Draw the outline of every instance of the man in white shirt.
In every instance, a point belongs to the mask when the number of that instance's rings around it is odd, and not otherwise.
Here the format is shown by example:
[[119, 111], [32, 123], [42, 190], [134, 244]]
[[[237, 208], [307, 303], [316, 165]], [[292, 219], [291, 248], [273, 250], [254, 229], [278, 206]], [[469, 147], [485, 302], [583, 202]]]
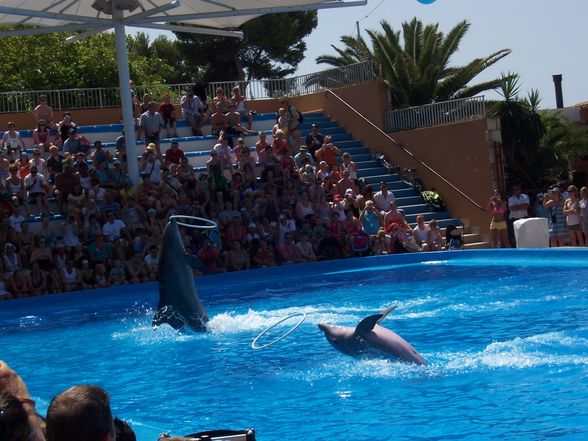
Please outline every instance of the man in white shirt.
[[158, 271], [158, 262], [159, 256], [157, 246], [153, 245], [149, 248], [149, 252], [145, 255], [144, 259], [143, 259], [149, 270], [149, 275], [151, 280], [156, 280]]
[[530, 200], [528, 195], [521, 193], [521, 187], [517, 185], [512, 188], [513, 195], [508, 198], [509, 220], [508, 224], [510, 241], [512, 246], [516, 248], [516, 243], [513, 225], [516, 220], [523, 219], [528, 217], [528, 209], [530, 205]]
[[205, 106], [202, 102], [199, 97], [195, 95], [192, 89], [186, 89], [186, 95], [182, 96], [181, 101], [181, 105], [182, 117], [188, 122], [192, 129], [192, 133], [195, 135], [202, 135], [201, 127], [203, 122], [201, 113]]
[[13, 214], [8, 218], [8, 224], [11, 230], [13, 230], [17, 235], [21, 233], [22, 233], [22, 231], [21, 224], [27, 219], [22, 215], [20, 207], [15, 207], [14, 210]]
[[380, 184], [380, 191], [376, 192], [373, 197], [374, 204], [375, 204], [377, 209], [381, 212], [385, 212], [390, 209], [390, 204], [396, 200], [394, 194], [388, 190], [386, 182], [382, 181]]
[[38, 167], [34, 165], [30, 167], [30, 174], [25, 177], [24, 182], [28, 197], [35, 202], [40, 214], [44, 211], [49, 211], [47, 198], [48, 186], [44, 176], [38, 172]]
[[280, 214], [278, 220], [278, 245], [282, 245], [284, 243], [286, 234], [296, 232], [296, 227], [295, 222], [292, 220], [287, 218], [285, 214]]
[[115, 219], [114, 213], [110, 212], [106, 214], [107, 222], [103, 225], [102, 230], [102, 234], [108, 237], [111, 242], [113, 242], [120, 238], [126, 226], [123, 221], [119, 219]]
[[145, 134], [145, 144], [155, 143], [157, 152], [160, 155], [160, 131], [163, 124], [163, 117], [156, 111], [157, 105], [154, 101], [150, 101], [148, 105], [148, 110], [140, 116], [140, 126], [143, 130]]

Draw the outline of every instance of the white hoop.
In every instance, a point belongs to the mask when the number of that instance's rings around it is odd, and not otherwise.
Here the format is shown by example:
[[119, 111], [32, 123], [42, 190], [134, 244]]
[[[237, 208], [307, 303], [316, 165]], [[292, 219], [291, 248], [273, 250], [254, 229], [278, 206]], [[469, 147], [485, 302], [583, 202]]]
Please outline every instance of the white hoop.
[[169, 220], [174, 219], [186, 219], [195, 220], [203, 223], [206, 225], [199, 225], [189, 224], [182, 222], [176, 222], [178, 225], [190, 228], [199, 229], [213, 229], [217, 228], [217, 224], [213, 221], [208, 219], [187, 215], [173, 215], [169, 217]]
[[[272, 325], [260, 333], [253, 341], [251, 345], [252, 349], [262, 349], [272, 345], [277, 342], [283, 339], [294, 331], [306, 320], [307, 314], [302, 312], [300, 313], [295, 313], [283, 318]], [[262, 345], [258, 345], [256, 344], [259, 338], [260, 338], [269, 331], [279, 324], [291, 318], [296, 317], [301, 315], [302, 317], [292, 328], [282, 335], [266, 344]]]

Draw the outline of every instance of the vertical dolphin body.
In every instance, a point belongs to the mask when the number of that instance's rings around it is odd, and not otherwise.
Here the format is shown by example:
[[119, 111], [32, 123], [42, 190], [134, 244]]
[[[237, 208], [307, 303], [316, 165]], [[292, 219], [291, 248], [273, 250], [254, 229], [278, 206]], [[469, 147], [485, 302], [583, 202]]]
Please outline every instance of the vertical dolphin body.
[[172, 218], [164, 229], [158, 263], [159, 297], [158, 308], [154, 315], [152, 323], [154, 327], [166, 323], [177, 330], [187, 325], [193, 330], [199, 332], [205, 332], [208, 318], [196, 292], [192, 268], [197, 268], [201, 265], [196, 258], [186, 253], [179, 231], [177, 221]]
[[355, 328], [351, 327], [333, 326], [325, 324], [318, 324], [318, 327], [324, 332], [325, 336], [331, 345], [342, 353], [353, 356], [360, 356], [366, 353], [370, 348], [374, 348], [404, 361], [414, 363], [418, 365], [426, 365], [424, 358], [407, 342], [400, 336], [392, 331], [379, 325], [382, 319], [391, 311], [397, 307], [391, 307], [378, 314], [364, 318]]

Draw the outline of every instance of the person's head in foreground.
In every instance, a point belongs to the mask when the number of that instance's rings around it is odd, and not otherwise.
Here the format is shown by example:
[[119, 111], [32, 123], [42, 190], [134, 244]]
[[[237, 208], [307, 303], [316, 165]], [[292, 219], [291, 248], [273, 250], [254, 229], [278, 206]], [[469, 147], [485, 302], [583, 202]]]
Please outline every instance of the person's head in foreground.
[[110, 406], [110, 398], [107, 392], [97, 386], [87, 385], [79, 385], [70, 388], [54, 397], [49, 406], [46, 419], [46, 441], [115, 441], [116, 437], [113, 419]]

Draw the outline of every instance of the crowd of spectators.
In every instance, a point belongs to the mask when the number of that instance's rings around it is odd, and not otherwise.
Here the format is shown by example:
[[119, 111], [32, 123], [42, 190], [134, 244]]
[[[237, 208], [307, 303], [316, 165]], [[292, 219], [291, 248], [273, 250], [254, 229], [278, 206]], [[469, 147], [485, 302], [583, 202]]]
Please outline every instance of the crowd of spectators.
[[[282, 100], [270, 142], [263, 131], [255, 138], [242, 136], [250, 131], [252, 113], [245, 107], [242, 96], [235, 90], [232, 99], [225, 98], [219, 89], [213, 101], [218, 118], [211, 131], [219, 138], [213, 143], [205, 171], [197, 172], [175, 140], [163, 155], [160, 151], [159, 131], [165, 128], [176, 135], [174, 113], [159, 112], [150, 96], [144, 97], [139, 125], [147, 142], [139, 163], [140, 183], [134, 187], [127, 174], [124, 139], [117, 140], [117, 149], [112, 153], [103, 148], [100, 140], [93, 143], [78, 135], [71, 114], [66, 113], [60, 122], [54, 124], [52, 114], [46, 109], [39, 114], [38, 139], [30, 160], [12, 123], [5, 135], [0, 163], [0, 187], [2, 210], [0, 221], [1, 272], [6, 290], [0, 297], [6, 299], [151, 281], [157, 279], [157, 258], [163, 230], [171, 214], [201, 217], [215, 221], [219, 229], [208, 231], [189, 229], [182, 232], [187, 252], [197, 257], [201, 263], [200, 273], [207, 274], [364, 255], [441, 249], [441, 234], [433, 221], [427, 226], [421, 218], [413, 233], [384, 181], [375, 190], [369, 185], [361, 186], [356, 165], [349, 153], [340, 151], [329, 136], [323, 136], [315, 124], [304, 136], [300, 131], [302, 116], [286, 99]], [[52, 205], [63, 217], [58, 226], [50, 213]], [[40, 216], [40, 224], [31, 232], [29, 221], [32, 216]], [[239, 116], [238, 125], [226, 122], [234, 112]], [[169, 97], [165, 94], [160, 108], [169, 104]]]

